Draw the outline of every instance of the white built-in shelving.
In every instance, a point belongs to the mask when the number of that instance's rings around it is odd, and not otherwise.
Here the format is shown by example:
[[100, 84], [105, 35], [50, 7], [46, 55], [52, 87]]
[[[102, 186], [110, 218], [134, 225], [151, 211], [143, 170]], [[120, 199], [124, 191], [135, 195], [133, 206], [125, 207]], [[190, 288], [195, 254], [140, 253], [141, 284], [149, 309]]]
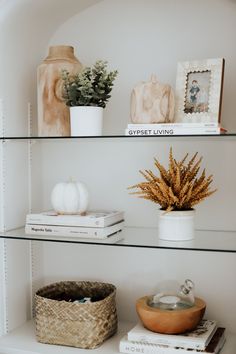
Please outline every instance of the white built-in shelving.
[[[33, 311], [33, 296], [38, 288], [54, 281], [72, 279], [95, 279], [112, 282], [117, 285], [117, 302], [119, 319], [133, 322], [120, 322], [118, 334], [90, 353], [113, 354], [118, 353], [119, 340], [137, 320], [135, 309], [135, 299], [153, 291], [159, 280], [171, 278], [181, 281], [187, 277], [192, 277], [196, 284], [196, 292], [208, 302], [206, 315], [216, 319], [221, 327], [226, 326], [227, 340], [221, 354], [236, 354], [236, 311], [234, 305], [236, 294], [234, 271], [236, 264], [235, 178], [236, 174], [235, 151], [236, 146], [235, 101], [235, 65], [236, 51], [232, 45], [234, 41], [236, 6], [235, 1], [223, 0], [205, 0], [194, 1], [114, 0], [0, 0], [0, 79], [0, 256], [0, 354], [86, 354], [87, 350], [37, 343], [34, 332]], [[196, 136], [146, 136], [132, 137], [123, 135], [129, 116], [129, 99], [132, 88], [141, 80], [147, 80], [152, 72], [157, 74], [160, 81], [169, 83], [174, 87], [177, 61], [204, 58], [209, 57], [224, 56], [226, 60], [225, 83], [222, 119], [228, 134]], [[90, 65], [98, 56], [108, 60], [111, 67], [120, 70], [112, 99], [105, 112], [104, 137], [37, 137], [36, 67], [47, 54], [49, 45], [62, 44], [73, 45], [81, 62]], [[214, 176], [214, 182], [219, 191], [198, 209], [197, 230], [193, 241], [176, 243], [158, 240], [156, 226], [156, 211], [150, 204], [139, 201], [128, 195], [127, 187], [139, 180], [138, 169], [153, 168], [153, 157], [158, 155], [166, 164], [170, 145], [179, 156], [198, 151], [204, 158], [204, 164]], [[104, 241], [82, 241], [74, 238], [25, 235], [24, 224], [26, 213], [48, 210], [51, 188], [59, 181], [65, 180], [72, 175], [88, 183], [95, 208], [114, 208], [127, 211], [127, 226], [122, 232], [123, 240], [114, 244]]]

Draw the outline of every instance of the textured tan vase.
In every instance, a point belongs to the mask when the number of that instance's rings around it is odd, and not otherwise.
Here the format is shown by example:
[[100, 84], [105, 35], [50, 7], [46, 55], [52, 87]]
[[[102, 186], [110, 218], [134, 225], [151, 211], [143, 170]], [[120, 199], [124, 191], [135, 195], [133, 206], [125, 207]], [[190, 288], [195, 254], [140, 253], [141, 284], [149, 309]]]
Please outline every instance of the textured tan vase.
[[156, 76], [152, 74], [151, 80], [147, 82], [142, 82], [135, 87], [132, 91], [131, 98], [131, 121], [136, 124], [143, 124], [166, 123], [172, 123], [174, 120], [174, 110], [175, 104], [174, 91], [170, 85], [158, 82]]
[[70, 46], [53, 46], [49, 48], [49, 55], [38, 68], [37, 72], [38, 92], [38, 132], [39, 136], [70, 136], [70, 122], [69, 107], [66, 106], [62, 99], [62, 86], [61, 73], [64, 68], [71, 73], [81, 72], [82, 66], [78, 59], [74, 55], [74, 48]]
[[147, 304], [150, 297], [146, 296], [137, 300], [136, 305], [136, 309], [140, 319], [143, 323], [144, 327], [154, 332], [160, 333], [171, 334], [178, 334], [193, 330], [198, 324], [203, 317], [206, 308], [206, 304], [203, 300], [199, 298], [195, 298], [195, 304], [193, 307], [186, 309], [174, 311], [160, 309], [151, 307]]

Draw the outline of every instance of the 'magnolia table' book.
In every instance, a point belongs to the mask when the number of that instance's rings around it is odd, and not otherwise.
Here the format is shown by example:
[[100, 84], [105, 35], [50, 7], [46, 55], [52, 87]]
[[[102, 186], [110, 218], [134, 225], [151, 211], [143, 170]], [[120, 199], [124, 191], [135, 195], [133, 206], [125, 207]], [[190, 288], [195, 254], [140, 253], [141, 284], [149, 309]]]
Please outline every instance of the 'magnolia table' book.
[[106, 227], [114, 224], [124, 220], [124, 212], [120, 211], [89, 211], [84, 215], [64, 215], [58, 214], [54, 211], [48, 211], [40, 213], [27, 214], [26, 219], [26, 224], [33, 224], [40, 225], [38, 224], [51, 225], [73, 226], [96, 227]]
[[219, 354], [225, 342], [225, 338], [224, 331], [225, 333], [225, 328], [218, 327], [206, 348], [202, 350], [198, 349], [188, 348], [183, 348], [179, 346], [173, 346], [161, 344], [152, 344], [145, 342], [134, 342], [128, 340], [127, 335], [122, 338], [120, 342], [119, 349], [121, 353], [136, 354], [208, 354]]
[[144, 342], [154, 344], [159, 344], [175, 346], [186, 348], [198, 349], [202, 350], [206, 348], [217, 328], [216, 321], [204, 319], [203, 318], [198, 325], [195, 330], [181, 334], [173, 335], [156, 333], [144, 328], [142, 324], [138, 323], [135, 327], [128, 332], [128, 340], [136, 342]]
[[31, 224], [25, 224], [25, 230], [26, 234], [37, 235], [48, 235], [61, 237], [60, 236], [83, 238], [105, 239], [109, 236], [122, 230], [124, 226], [124, 222], [119, 222], [117, 223], [103, 228], [99, 227], [92, 227], [70, 226], [55, 225]]

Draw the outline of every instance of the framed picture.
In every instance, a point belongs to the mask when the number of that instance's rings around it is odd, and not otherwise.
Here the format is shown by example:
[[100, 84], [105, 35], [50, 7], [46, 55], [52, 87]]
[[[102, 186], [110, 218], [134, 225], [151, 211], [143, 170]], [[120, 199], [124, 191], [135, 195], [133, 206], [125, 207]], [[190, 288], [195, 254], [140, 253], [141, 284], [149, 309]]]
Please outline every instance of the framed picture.
[[223, 58], [219, 59], [209, 59], [200, 61], [184, 62], [178, 63], [176, 86], [176, 105], [175, 122], [192, 123], [211, 123], [209, 122], [220, 123], [220, 118], [222, 97], [223, 87], [224, 67], [225, 62]]

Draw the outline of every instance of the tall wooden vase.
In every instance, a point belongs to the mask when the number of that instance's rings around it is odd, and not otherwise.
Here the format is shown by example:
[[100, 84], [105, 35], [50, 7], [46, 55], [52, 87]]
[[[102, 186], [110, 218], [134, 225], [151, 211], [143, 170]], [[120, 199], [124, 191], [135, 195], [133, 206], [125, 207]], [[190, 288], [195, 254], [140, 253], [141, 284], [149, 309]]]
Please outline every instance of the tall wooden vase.
[[61, 73], [64, 68], [71, 73], [81, 72], [82, 66], [78, 59], [74, 56], [74, 48], [70, 46], [53, 46], [49, 48], [49, 55], [38, 68], [37, 72], [38, 92], [38, 132], [39, 136], [70, 136], [70, 118], [69, 109], [62, 100], [62, 86]]

